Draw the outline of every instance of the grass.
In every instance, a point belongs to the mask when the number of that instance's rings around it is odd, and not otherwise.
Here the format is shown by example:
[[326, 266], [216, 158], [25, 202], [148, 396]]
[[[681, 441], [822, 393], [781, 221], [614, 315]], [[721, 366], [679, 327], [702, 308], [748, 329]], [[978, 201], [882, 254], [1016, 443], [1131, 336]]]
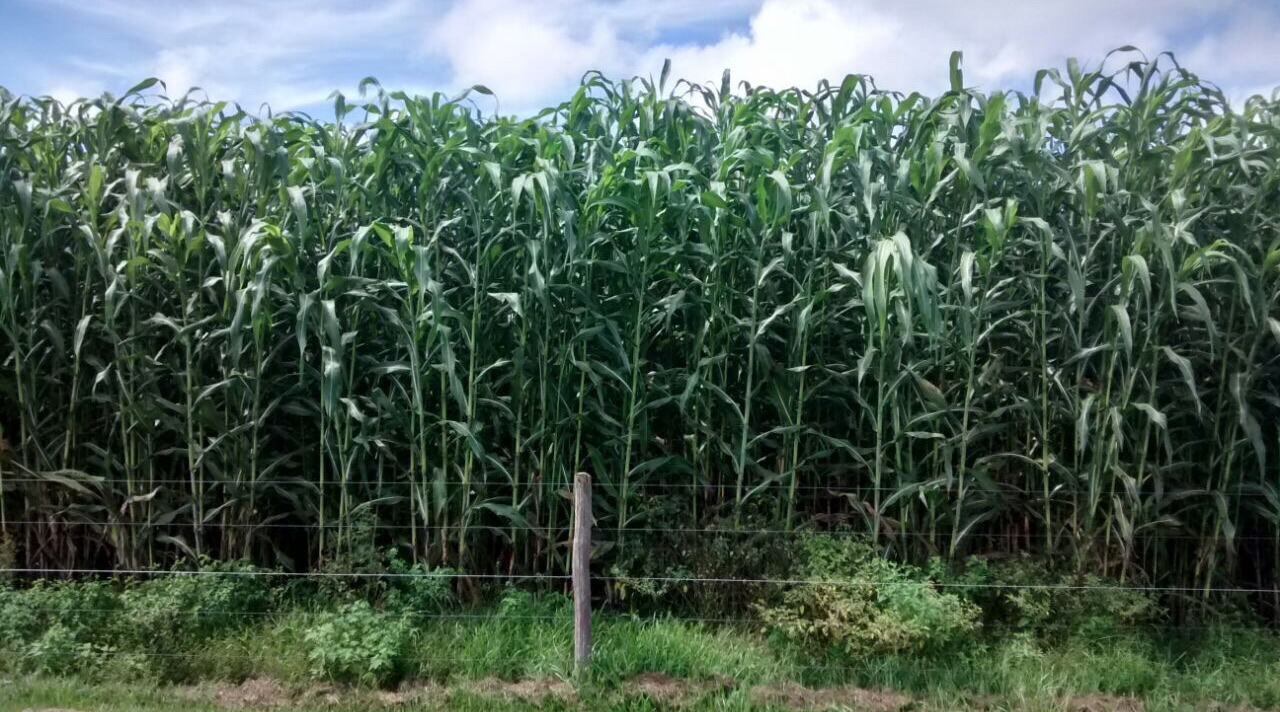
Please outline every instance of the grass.
[[[697, 679], [724, 676], [751, 683], [796, 677], [800, 673], [795, 660], [781, 656], [756, 635], [730, 628], [668, 620], [644, 622], [597, 615], [593, 674], [601, 680], [616, 681], [647, 671]], [[494, 676], [506, 679], [572, 676], [570, 619], [543, 621], [508, 620], [496, 615], [488, 619], [477, 613], [478, 620], [427, 622], [415, 629], [408, 660], [407, 677], [424, 680], [477, 679]], [[315, 678], [304, 641], [304, 632], [325, 618], [325, 613], [295, 612], [279, 616], [268, 625], [251, 627], [206, 641], [186, 652], [181, 673], [234, 680], [261, 674], [287, 682], [307, 683]]]
[[[183, 693], [168, 686], [201, 686], [201, 701], [218, 692], [243, 696], [243, 681], [271, 681], [273, 695], [283, 703], [315, 702], [307, 691], [336, 691], [340, 704], [379, 706], [390, 690], [465, 706], [474, 698], [504, 693], [512, 705], [570, 695], [580, 700], [602, 700], [619, 709], [643, 709], [656, 699], [717, 709], [757, 709], [766, 698], [844, 701], [857, 690], [882, 690], [892, 700], [914, 700], [927, 709], [962, 709], [982, 702], [1014, 709], [1055, 709], [1089, 696], [1140, 700], [1147, 711], [1197, 709], [1210, 701], [1243, 707], [1280, 707], [1280, 635], [1243, 611], [1188, 620], [1181, 629], [1150, 594], [1107, 587], [1069, 591], [1018, 589], [1018, 581], [1053, 582], [1052, 573], [1034, 562], [992, 562], [969, 571], [924, 570], [881, 560], [866, 542], [819, 536], [793, 554], [801, 571], [820, 579], [877, 577], [900, 583], [846, 588], [790, 586], [732, 610], [729, 597], [700, 600], [701, 614], [665, 601], [600, 603], [593, 616], [594, 654], [589, 675], [577, 675], [571, 663], [571, 605], [567, 596], [508, 585], [469, 588], [464, 598], [449, 579], [422, 577], [386, 581], [296, 580], [275, 589], [258, 577], [173, 576], [107, 581], [49, 581], [0, 587], [0, 677], [18, 680], [13, 704], [42, 704], [41, 681], [67, 677], [48, 689], [93, 697], [95, 685], [129, 683], [158, 695]], [[950, 587], [909, 586], [942, 580]]]
[[[1273, 633], [1224, 630], [1203, 632], [1193, 640], [1181, 635], [1162, 640], [1136, 633], [1086, 641], [1071, 640], [1051, 645], [1018, 636], [970, 645], [945, 656], [888, 655], [859, 660], [841, 659], [764, 638], [753, 630], [669, 620], [639, 621], [601, 614], [597, 621], [597, 646], [591, 674], [580, 690], [581, 699], [608, 702], [592, 709], [629, 710], [655, 709], [651, 701], [626, 682], [648, 672], [697, 683], [730, 678], [735, 685], [727, 692], [681, 694], [698, 709], [737, 710], [770, 709], [753, 701], [751, 686], [799, 682], [814, 688], [848, 685], [897, 691], [919, 700], [922, 709], [966, 709], [981, 702], [991, 709], [1067, 709], [1069, 700], [1091, 696], [1135, 697], [1148, 712], [1202, 709], [1207, 702], [1264, 708], [1280, 706], [1280, 642]], [[427, 685], [428, 694], [449, 697], [447, 710], [535, 708], [534, 703], [497, 699], [472, 687], [477, 680], [571, 679], [567, 619], [534, 622], [497, 618], [428, 623], [418, 627], [409, 655], [408, 687]], [[317, 622], [316, 613], [292, 612], [238, 632], [188, 646], [184, 683], [222, 681], [229, 686], [251, 677], [272, 678], [297, 691], [328, 684], [315, 679], [302, 642], [303, 632]], [[11, 674], [0, 695], [0, 711], [45, 707], [81, 709], [172, 709], [177, 691], [149, 679], [124, 684], [109, 666], [90, 681]], [[340, 702], [324, 709], [378, 709], [386, 706], [369, 686], [342, 687]], [[557, 709], [557, 701], [544, 699], [542, 709]], [[199, 701], [188, 709], [213, 709]]]
[[[20, 678], [7, 681], [0, 693], [0, 712], [11, 712], [44, 708], [59, 709], [73, 709], [85, 712], [167, 712], [179, 708], [192, 712], [220, 712], [226, 708], [211, 701], [194, 700], [185, 695], [177, 695], [171, 690], [122, 684], [95, 685], [67, 679], [33, 678]], [[471, 695], [448, 697], [444, 705], [430, 707], [448, 712], [523, 712], [527, 710], [553, 710], [554, 706], [499, 700]], [[287, 706], [291, 712], [359, 712], [374, 709], [387, 709], [386, 705], [359, 698], [335, 704], [324, 702]]]
[[[1135, 697], [1147, 712], [1201, 710], [1209, 701], [1242, 707], [1272, 708], [1280, 703], [1280, 667], [1274, 638], [1235, 640], [1244, 650], [1216, 646], [1194, 655], [1161, 653], [1136, 640], [1117, 640], [1112, 644], [1044, 650], [1017, 640], [975, 653], [942, 660], [893, 659], [863, 663], [843, 677], [842, 682], [905, 692], [919, 701], [919, 709], [1074, 710], [1072, 699]], [[696, 697], [696, 709], [759, 710], [779, 708], [754, 702], [748, 686], [780, 682], [795, 666], [763, 654], [757, 643], [735, 634], [702, 632], [668, 624], [638, 626], [624, 624], [605, 628], [602, 636], [614, 653], [600, 656], [596, 677], [580, 689], [581, 699], [608, 703], [591, 709], [642, 710], [661, 707], [624, 684], [632, 676], [657, 670], [695, 680], [704, 675], [739, 675], [736, 689]], [[96, 683], [41, 677], [11, 677], [0, 693], [0, 711], [45, 707], [124, 710], [172, 709], [177, 698], [175, 690], [146, 684]], [[555, 699], [536, 703], [501, 699], [469, 689], [466, 682], [489, 673], [460, 667], [445, 682], [430, 688], [447, 710], [494, 709], [501, 710], [560, 709]], [[492, 637], [492, 627], [478, 626], [468, 632], [451, 631], [444, 639], [488, 640], [496, 653], [518, 655], [531, 649], [524, 641]], [[369, 689], [343, 692], [339, 702], [322, 706], [328, 710], [384, 709], [387, 705]], [[296, 675], [300, 671], [292, 666], [277, 629], [259, 640], [271, 655], [285, 654], [284, 664], [264, 667], [258, 673]], [[555, 665], [532, 662], [507, 669], [523, 678], [556, 674]], [[703, 661], [665, 665], [668, 658], [653, 651], [670, 649], [676, 659], [717, 649], [722, 652]], [[217, 646], [199, 658], [216, 668], [233, 646]], [[214, 705], [182, 698], [185, 709], [215, 709]], [[296, 689], [314, 688], [317, 683], [297, 680]], [[321, 709], [300, 704], [290, 709]]]

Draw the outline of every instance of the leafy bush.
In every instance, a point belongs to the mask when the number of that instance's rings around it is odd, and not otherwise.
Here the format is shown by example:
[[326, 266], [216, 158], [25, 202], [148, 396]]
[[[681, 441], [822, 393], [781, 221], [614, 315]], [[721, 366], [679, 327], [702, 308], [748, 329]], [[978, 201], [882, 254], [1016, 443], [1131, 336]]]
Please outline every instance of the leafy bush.
[[[315, 598], [326, 601], [347, 601], [363, 599], [375, 602], [381, 599], [388, 589], [387, 580], [379, 575], [390, 572], [387, 551], [376, 545], [377, 523], [372, 511], [365, 509], [349, 519], [342, 547], [333, 542], [326, 547], [322, 561], [315, 569], [319, 577], [299, 580], [294, 583], [294, 595], [300, 599]], [[365, 576], [346, 576], [351, 573], [361, 574]]]
[[572, 599], [566, 596], [554, 593], [541, 593], [528, 591], [508, 585], [503, 591], [497, 606], [499, 615], [505, 617], [530, 619], [535, 618], [563, 617], [568, 618], [572, 612]]
[[[0, 587], [0, 644], [23, 670], [52, 674], [75, 674], [92, 677], [109, 669], [111, 677], [135, 677], [146, 672], [171, 673], [185, 661], [186, 657], [153, 654], [189, 649], [202, 640], [259, 620], [271, 608], [272, 594], [264, 578], [250, 576], [198, 576], [167, 575], [125, 583], [102, 581], [36, 581], [29, 588]], [[245, 571], [235, 563], [203, 562], [206, 571]]]
[[[185, 575], [176, 574], [156, 577], [132, 583], [121, 593], [122, 613], [129, 628], [127, 638], [141, 645], [168, 647], [180, 646], [197, 638], [240, 627], [252, 622], [271, 608], [272, 594], [265, 577], [250, 575]], [[235, 562], [203, 561], [202, 570], [239, 574], [251, 574], [256, 571], [253, 567]]]
[[447, 568], [428, 569], [423, 563], [411, 564], [400, 557], [398, 551], [393, 549], [388, 552], [388, 571], [399, 576], [391, 579], [385, 598], [385, 609], [415, 615], [429, 615], [445, 609], [455, 603], [453, 569]]
[[108, 657], [119, 652], [113, 647], [102, 643], [88, 642], [82, 632], [60, 623], [55, 623], [25, 646], [21, 658], [24, 670], [51, 675], [66, 675], [75, 674], [91, 677], [101, 668]]
[[808, 581], [832, 581], [828, 583], [796, 585], [783, 593], [780, 604], [760, 604], [757, 609], [765, 623], [787, 639], [832, 647], [852, 656], [915, 651], [933, 651], [949, 646], [977, 627], [978, 607], [952, 594], [939, 592], [919, 568], [882, 559], [866, 541], [858, 538], [817, 535], [803, 539], [795, 574]]
[[29, 603], [27, 591], [6, 587], [0, 587], [0, 644], [7, 653], [19, 650], [41, 630], [44, 616]]
[[982, 608], [984, 621], [992, 628], [1013, 629], [1041, 637], [1077, 636], [1095, 638], [1156, 620], [1163, 613], [1153, 593], [1135, 589], [1133, 580], [1124, 585], [1090, 574], [1074, 574], [1057, 571], [1044, 561], [1026, 557], [1003, 560], [976, 558], [969, 559], [958, 571], [951, 571], [939, 561], [931, 564], [931, 571], [955, 584], [953, 592]]
[[68, 636], [77, 642], [94, 645], [108, 645], [118, 639], [125, 628], [119, 616], [121, 606], [120, 597], [111, 583], [99, 581], [42, 581], [35, 582], [30, 588], [7, 588], [0, 590], [0, 639], [7, 649], [18, 649], [51, 631], [55, 625], [60, 628], [57, 635]]
[[732, 519], [711, 519], [698, 523], [692, 523], [686, 497], [655, 497], [645, 510], [654, 521], [686, 524], [630, 535], [627, 548], [619, 554], [609, 573], [614, 578], [609, 591], [611, 600], [634, 608], [685, 611], [697, 616], [716, 617], [745, 613], [762, 595], [761, 587], [750, 584], [691, 584], [680, 579], [772, 579], [788, 577], [792, 555], [789, 538], [766, 534], [742, 534], [732, 530], [767, 530], [777, 527], [775, 514], [785, 505], [777, 499], [761, 496], [746, 502], [736, 527]]
[[336, 681], [383, 685], [398, 680], [405, 673], [408, 648], [414, 634], [405, 616], [376, 611], [367, 601], [357, 600], [345, 604], [336, 612], [305, 632], [304, 640], [314, 676]]
[[112, 583], [100, 581], [37, 581], [28, 588], [0, 587], [0, 648], [16, 668], [28, 672], [56, 675], [76, 674], [85, 677], [95, 677], [109, 668], [124, 675], [125, 668], [142, 668], [142, 656], [128, 656], [118, 647], [128, 630], [128, 622], [123, 618], [120, 598]]

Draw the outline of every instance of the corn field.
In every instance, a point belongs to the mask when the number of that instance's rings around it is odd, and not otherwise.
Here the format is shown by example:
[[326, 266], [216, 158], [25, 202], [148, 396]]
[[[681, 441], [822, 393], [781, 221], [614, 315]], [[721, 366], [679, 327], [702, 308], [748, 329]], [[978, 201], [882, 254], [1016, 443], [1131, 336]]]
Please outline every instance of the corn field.
[[886, 553], [907, 558], [1013, 552], [1060, 556], [1105, 575], [1206, 587], [1227, 581], [1275, 587], [1280, 530], [1280, 99], [1255, 97], [1240, 109], [1165, 54], [1152, 61], [1126, 50], [1110, 56], [1106, 72], [1068, 65], [1035, 73], [1032, 93], [972, 91], [953, 55], [950, 90], [936, 97], [882, 91], [865, 75], [804, 90], [676, 82], [587, 75], [570, 99], [525, 121], [491, 116], [483, 86], [457, 98], [404, 96], [366, 79], [359, 100], [334, 95], [335, 119], [251, 113], [223, 102], [159, 96], [153, 79], [124, 94], [70, 103], [0, 93], [0, 426], [0, 523], [10, 556], [26, 567], [157, 566], [211, 556], [307, 571], [373, 540], [434, 564], [510, 573], [565, 570], [572, 474], [592, 472], [603, 557], [640, 545], [651, 528], [768, 526], [783, 531], [841, 526], [868, 533]]

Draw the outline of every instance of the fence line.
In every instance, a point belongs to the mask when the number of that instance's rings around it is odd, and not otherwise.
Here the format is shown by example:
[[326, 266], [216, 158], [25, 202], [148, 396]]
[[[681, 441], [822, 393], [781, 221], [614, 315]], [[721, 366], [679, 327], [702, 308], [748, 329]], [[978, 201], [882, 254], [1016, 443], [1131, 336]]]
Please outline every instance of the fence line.
[[[302, 479], [286, 480], [207, 480], [203, 486], [210, 488], [222, 485], [237, 486], [282, 486], [374, 488], [444, 486], [496, 487], [511, 487], [511, 482], [474, 480], [467, 481], [457, 480], [414, 482], [404, 480], [343, 482], [339, 479], [322, 482]], [[915, 488], [922, 492], [956, 491], [960, 489], [957, 479], [951, 483], [925, 482], [901, 487], [841, 484], [796, 484], [794, 490], [810, 492], [832, 492], [836, 494], [855, 494], [861, 492], [895, 493]], [[84, 479], [63, 478], [78, 485], [127, 484], [138, 490], [163, 485], [190, 487], [193, 483], [188, 479], [163, 478], [150, 480], [118, 478], [105, 478], [92, 476]], [[649, 489], [670, 490], [733, 490], [736, 485], [732, 483], [678, 482], [646, 482], [629, 484], [627, 492], [637, 492]], [[1134, 495], [1206, 495], [1239, 492], [1239, 489], [1209, 490], [1202, 488], [1169, 488], [1157, 489], [1123, 490]], [[1039, 498], [1045, 497], [1043, 491], [1036, 489], [1023, 489], [1010, 484], [1002, 487], [979, 487], [968, 485], [963, 488], [966, 493], [1034, 495]], [[48, 477], [21, 477], [3, 476], [4, 483], [40, 483], [66, 486], [68, 482]], [[791, 490], [792, 486], [784, 481], [743, 487], [746, 491]], [[1059, 489], [1051, 491], [1050, 496], [1065, 496], [1082, 490]], [[571, 490], [571, 483], [566, 481], [555, 484], [563, 490]]]
[[[378, 530], [459, 531], [462, 525], [430, 525], [363, 523], [297, 523], [275, 522], [259, 524], [230, 522], [201, 524], [202, 529], [347, 529]], [[831, 530], [800, 528], [788, 529], [677, 527], [624, 527], [626, 533], [673, 533], [718, 535], [865, 536], [869, 533], [862, 530]], [[192, 529], [190, 521], [174, 521], [163, 524], [140, 521], [38, 520], [7, 520], [6, 524], [14, 526], [39, 526], [132, 527], [162, 529]], [[1124, 541], [1118, 534], [1050, 534], [1038, 532], [979, 532], [968, 534], [965, 538], [978, 538], [1020, 540], [1101, 540]], [[556, 527], [492, 523], [467, 525], [467, 530], [522, 531], [546, 533], [562, 533], [571, 528], [567, 525]], [[1191, 534], [1142, 532], [1132, 535], [1135, 540], [1205, 540], [1213, 537]], [[1279, 542], [1279, 532], [1275, 535], [1219, 535], [1219, 540]], [[932, 536], [950, 536], [950, 532], [900, 528], [890, 531], [889, 535]], [[595, 531], [607, 531], [598, 527]]]
[[[762, 585], [817, 586], [923, 587], [971, 589], [1052, 590], [1087, 591], [1091, 590], [1134, 591], [1160, 593], [1249, 594], [1280, 593], [1280, 587], [1269, 588], [1079, 584], [987, 583], [818, 579], [781, 579], [720, 577], [641, 576], [591, 576], [595, 581]], [[24, 574], [45, 576], [62, 574], [118, 576], [227, 576], [250, 577], [399, 579], [476, 579], [514, 581], [523, 580], [571, 580], [570, 574], [509, 574], [442, 572], [300, 572], [249, 570], [228, 571], [206, 570], [47, 568], [0, 568], [0, 575]]]
[[[591, 575], [592, 525], [590, 475], [578, 473], [573, 490], [574, 514], [572, 521], [572, 563], [569, 573], [516, 574], [470, 573], [451, 571], [328, 571], [304, 572], [269, 570], [193, 570], [0, 567], [0, 575], [67, 576], [210, 576], [322, 580], [329, 579], [424, 579], [573, 582], [573, 616], [533, 616], [507, 619], [573, 621], [573, 667], [577, 673], [589, 672], [593, 618], [590, 579], [610, 583], [654, 583], [751, 586], [813, 586], [940, 589], [959, 590], [1120, 591], [1171, 594], [1227, 595], [1232, 594], [1280, 594], [1280, 587], [1266, 588], [1083, 583], [975, 583], [858, 579], [780, 578]], [[811, 534], [808, 530], [750, 529], [637, 528], [622, 532], [683, 532], [704, 535]], [[269, 522], [205, 525], [209, 528], [286, 529], [317, 530], [340, 528], [345, 524]], [[412, 611], [378, 611], [380, 615], [446, 620], [504, 620], [500, 612], [495, 615]], [[288, 615], [292, 611], [153, 610], [148, 613], [207, 616], [255, 616]], [[59, 525], [74, 526], [156, 526], [148, 522], [61, 522], [20, 520], [12, 523], [19, 526]], [[756, 619], [669, 617], [652, 619], [761, 625]], [[102, 651], [111, 654], [154, 657], [195, 658], [200, 653], [170, 653]], [[562, 532], [564, 528], [496, 525], [481, 529]], [[374, 525], [373, 529], [456, 529], [450, 526]], [[47, 607], [47, 613], [87, 612], [93, 609]], [[1050, 536], [1006, 533], [994, 535], [1020, 540]], [[1039, 627], [999, 625], [990, 630], [1034, 630]], [[791, 666], [795, 669], [850, 669], [842, 666]], [[52, 650], [20, 651], [27, 656], [55, 654]], [[483, 660], [451, 657], [438, 660], [456, 663]], [[1202, 538], [1156, 534], [1153, 538]], [[1158, 625], [1134, 626], [1134, 629], [1162, 629]], [[1162, 626], [1168, 629], [1188, 630], [1186, 626]], [[124, 612], [117, 609], [105, 609], [97, 612]], [[165, 527], [185, 527], [185, 524], [170, 524]], [[1267, 630], [1260, 626], [1248, 630]], [[255, 661], [256, 656], [242, 656]], [[75, 651], [84, 654], [83, 646]]]
[[548, 579], [568, 580], [568, 574], [504, 574], [437, 572], [364, 572], [352, 571], [336, 572], [332, 571], [298, 572], [271, 570], [238, 570], [226, 571], [201, 569], [185, 570], [139, 569], [35, 568], [0, 568], [0, 575], [15, 574], [31, 574], [45, 576], [61, 574], [126, 576], [217, 576], [316, 578], [444, 578], [497, 579], [501, 580]]
[[[33, 658], [55, 655], [83, 655], [120, 658], [137, 657], [172, 659], [196, 659], [205, 657], [205, 653], [191, 652], [173, 652], [129, 651], [106, 648], [94, 648], [90, 646], [67, 648], [51, 648], [39, 650], [0, 649], [0, 655], [4, 655]], [[759, 666], [763, 670], [774, 669], [782, 672], [819, 670], [830, 671], [865, 671], [866, 667], [850, 665], [815, 664], [792, 664], [783, 662], [771, 661]], [[495, 651], [493, 655], [485, 656], [440, 656], [414, 657], [413, 661], [427, 663], [492, 663], [503, 651]], [[262, 659], [263, 655], [232, 655], [220, 653], [216, 656], [222, 660], [257, 661]], [[566, 653], [563, 657], [567, 667], [570, 662], [570, 655]]]
[[[416, 618], [435, 621], [465, 620], [539, 622], [569, 622], [571, 613], [534, 615], [495, 612], [483, 613], [443, 613], [413, 609], [372, 609], [367, 614], [384, 618]], [[765, 621], [755, 617], [718, 617], [659, 615], [641, 616], [621, 611], [595, 611], [593, 615], [602, 616], [612, 624], [633, 623], [647, 625], [659, 623], [764, 625]], [[151, 614], [176, 615], [196, 617], [227, 617], [264, 618], [294, 616], [324, 616], [330, 611], [286, 608], [270, 611], [246, 611], [211, 609], [168, 608], [154, 608], [131, 614], [135, 618]], [[1235, 625], [1152, 623], [1148, 624], [1112, 624], [1104, 627], [1108, 630], [1139, 630], [1253, 632], [1268, 632], [1280, 635], [1280, 628], [1270, 625], [1239, 626]], [[120, 608], [66, 607], [30, 605], [25, 610], [40, 613], [66, 613], [125, 614], [130, 612]], [[1016, 624], [997, 622], [980, 624], [981, 629], [987, 631], [1027, 631], [1051, 628], [1051, 625]]]
[[[35, 651], [27, 650], [0, 649], [0, 654], [34, 657], [50, 655], [100, 655], [106, 657], [147, 657], [184, 659], [205, 657], [203, 653], [177, 653], [140, 651], [136, 652], [111, 649], [95, 649], [89, 646], [63, 649], [55, 648]], [[474, 662], [491, 661], [491, 657], [476, 657], [421, 657], [414, 660], [430, 662]], [[259, 660], [262, 656], [252, 655], [228, 655], [219, 653], [217, 658], [227, 660]]]

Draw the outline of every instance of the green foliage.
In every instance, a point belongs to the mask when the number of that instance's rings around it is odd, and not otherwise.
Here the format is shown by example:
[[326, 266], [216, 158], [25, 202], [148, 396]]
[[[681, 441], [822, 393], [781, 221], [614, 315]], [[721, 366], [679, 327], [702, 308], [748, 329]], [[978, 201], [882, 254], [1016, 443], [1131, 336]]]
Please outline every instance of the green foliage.
[[389, 581], [384, 603], [386, 609], [412, 615], [428, 615], [441, 612], [457, 602], [453, 590], [455, 570], [445, 567], [430, 569], [423, 563], [410, 563], [401, 558], [399, 552], [393, 549], [388, 554], [388, 571], [397, 576]]
[[780, 605], [759, 605], [760, 616], [767, 626], [788, 639], [836, 648], [855, 658], [885, 653], [936, 652], [961, 643], [978, 627], [979, 609], [953, 594], [938, 591], [919, 568], [884, 560], [867, 541], [858, 538], [818, 535], [806, 538], [800, 551], [795, 575], [813, 583], [793, 586], [783, 594]]
[[673, 618], [643, 621], [603, 620], [597, 631], [597, 641], [593, 648], [592, 670], [597, 679], [624, 680], [650, 671], [699, 681], [728, 675], [741, 684], [795, 675], [794, 665], [798, 662], [780, 655], [759, 636], [731, 626], [701, 624]]
[[[278, 112], [252, 116], [232, 104], [134, 94], [70, 102], [0, 93], [0, 382], [5, 443], [0, 529], [15, 541], [20, 566], [142, 568], [210, 557], [299, 570], [377, 571], [386, 547], [402, 546], [409, 561], [477, 573], [546, 573], [566, 569], [570, 482], [580, 470], [593, 474], [601, 570], [628, 576], [692, 563], [633, 560], [645, 529], [718, 523], [739, 530], [762, 508], [770, 529], [854, 526], [908, 562], [1012, 548], [1071, 559], [1078, 570], [1172, 586], [1271, 585], [1276, 548], [1240, 546], [1280, 527], [1280, 370], [1280, 100], [1258, 96], [1234, 108], [1219, 89], [1167, 57], [1125, 50], [1098, 61], [1023, 74], [1028, 93], [966, 90], [954, 61], [955, 89], [929, 97], [851, 74], [808, 89], [682, 85], [681, 90], [590, 74], [567, 100], [528, 120], [486, 115], [466, 99], [406, 96], [376, 87], [357, 105], [335, 96], [340, 122]], [[328, 582], [335, 597], [377, 599], [383, 592]], [[654, 586], [643, 595], [666, 600], [685, 592]]]
[[[322, 600], [342, 601], [364, 598], [375, 602], [388, 591], [388, 580], [376, 575], [393, 572], [392, 566], [399, 554], [394, 548], [388, 550], [380, 547], [377, 535], [377, 522], [371, 511], [367, 510], [349, 520], [346, 530], [349, 535], [342, 547], [332, 542], [316, 569], [324, 575], [316, 579], [303, 580], [299, 584], [303, 597], [314, 596]], [[361, 574], [354, 577], [343, 574]]]
[[[698, 529], [667, 529], [639, 533], [611, 567], [610, 600], [617, 605], [640, 610], [676, 610], [704, 617], [721, 617], [746, 613], [757, 599], [770, 588], [767, 584], [717, 583], [692, 583], [684, 579], [748, 580], [784, 579], [789, 576], [794, 543], [789, 535], [739, 533], [735, 530], [767, 530], [774, 525], [780, 500], [762, 498], [747, 503], [738, 525], [728, 519], [709, 519]], [[660, 510], [654, 519], [680, 522], [682, 518], [673, 512], [671, 516]], [[655, 498], [660, 503], [672, 498]]]
[[[692, 691], [718, 689], [718, 679], [739, 683], [724, 702], [745, 701], [750, 686], [796, 680], [812, 687], [847, 684], [900, 691], [922, 697], [920, 709], [967, 709], [977, 698], [987, 707], [1060, 709], [1074, 695], [1137, 695], [1146, 709], [1184, 712], [1212, 707], [1208, 699], [1245, 708], [1272, 709], [1280, 700], [1280, 646], [1273, 630], [1116, 628], [1099, 637], [1074, 636], [1068, 639], [1003, 634], [984, 639], [970, 632], [946, 647], [943, 655], [923, 655], [915, 649], [852, 656], [839, 644], [807, 636], [781, 646], [761, 636], [755, 626], [711, 625], [664, 617], [645, 619], [597, 611], [594, 674], [581, 696], [624, 694], [627, 681], [645, 672], [689, 678]], [[329, 608], [316, 599], [303, 607], [251, 618], [251, 625], [189, 638], [168, 653], [190, 657], [184, 669], [159, 668], [139, 641], [90, 637], [53, 621], [34, 628], [20, 655], [0, 655], [0, 669], [10, 683], [0, 689], [0, 709], [23, 709], [70, 705], [80, 709], [128, 707], [122, 694], [93, 703], [76, 704], [67, 696], [13, 704], [12, 690], [28, 686], [56, 690], [74, 683], [20, 673], [60, 674], [112, 684], [155, 676], [186, 681], [221, 680], [234, 684], [259, 675], [302, 686], [315, 676], [365, 683], [337, 692], [347, 700], [374, 698], [375, 676], [358, 676], [371, 659], [392, 659], [397, 672], [381, 684], [400, 678], [450, 687], [467, 688], [471, 681], [497, 676], [514, 681], [566, 676], [572, 671], [568, 598], [512, 589], [494, 605], [470, 610], [471, 619], [420, 619], [357, 602]], [[866, 550], [834, 541], [816, 546], [813, 562], [838, 567], [865, 565]], [[63, 611], [76, 600], [75, 584], [59, 584], [32, 595], [63, 598]], [[409, 642], [398, 656], [395, 642], [378, 639], [385, 630], [406, 631]], [[5, 623], [19, 607], [11, 589], [0, 589]], [[347, 666], [350, 676], [321, 670], [328, 648], [342, 651], [329, 664]], [[964, 583], [961, 573], [932, 571], [938, 582]], [[492, 699], [476, 699], [473, 709], [493, 709]], [[97, 623], [118, 631], [115, 613]], [[153, 684], [132, 685], [134, 692], [163, 690]], [[902, 581], [920, 581], [921, 573], [913, 570]], [[636, 700], [636, 710], [656, 707]], [[372, 640], [384, 651], [367, 649]], [[84, 593], [82, 601], [102, 593]]]
[[1164, 614], [1154, 592], [1144, 590], [1142, 581], [1123, 583], [1090, 574], [1071, 574], [1056, 570], [1041, 560], [1022, 558], [999, 560], [972, 558], [955, 575], [938, 561], [931, 567], [936, 578], [953, 583], [952, 591], [982, 608], [986, 622], [996, 633], [1022, 632], [1040, 636], [1058, 637], [1073, 636], [1086, 640], [1099, 640], [1147, 624], [1157, 623]]
[[[128, 626], [119, 614], [124, 610], [119, 596], [113, 583], [98, 581], [42, 581], [27, 588], [0, 587], [0, 640], [7, 650], [18, 651], [47, 633], [62, 642], [71, 642], [66, 647], [87, 649], [112, 645], [127, 632]], [[45, 650], [53, 646], [46, 640]], [[64, 660], [77, 659], [73, 656]]]
[[27, 645], [20, 658], [22, 667], [28, 670], [45, 674], [60, 675], [75, 674], [92, 678], [98, 674], [108, 657], [118, 653], [117, 649], [109, 645], [87, 641], [85, 633], [61, 624], [56, 623], [43, 631]]
[[129, 640], [144, 640], [147, 649], [166, 640], [162, 637], [135, 635], [136, 624], [127, 617], [126, 609], [114, 583], [99, 581], [38, 581], [28, 588], [0, 586], [0, 647], [18, 670], [60, 675], [75, 674], [91, 678], [109, 675], [139, 677], [152, 661], [145, 656], [131, 654], [126, 647]]
[[43, 611], [36, 608], [28, 598], [26, 592], [6, 586], [0, 586], [0, 645], [8, 652], [16, 651], [42, 629]]
[[[266, 577], [250, 575], [258, 571], [254, 567], [236, 562], [207, 562], [204, 570], [212, 573], [185, 576], [181, 574], [158, 576], [133, 582], [124, 587], [119, 597], [121, 615], [130, 627], [125, 637], [136, 642], [142, 648], [187, 648], [193, 642], [217, 633], [229, 631], [254, 623], [254, 619], [272, 611], [274, 600]], [[229, 575], [216, 575], [211, 572], [225, 572]]]
[[345, 604], [332, 615], [323, 617], [303, 634], [313, 674], [319, 678], [339, 681], [381, 685], [397, 681], [406, 671], [408, 650], [413, 636], [413, 630], [406, 616], [398, 614], [388, 615], [373, 609], [366, 601], [358, 600]]
[[497, 605], [497, 612], [499, 616], [519, 619], [550, 618], [569, 620], [572, 613], [572, 599], [567, 596], [553, 593], [544, 593], [534, 592], [508, 585], [502, 592]]

